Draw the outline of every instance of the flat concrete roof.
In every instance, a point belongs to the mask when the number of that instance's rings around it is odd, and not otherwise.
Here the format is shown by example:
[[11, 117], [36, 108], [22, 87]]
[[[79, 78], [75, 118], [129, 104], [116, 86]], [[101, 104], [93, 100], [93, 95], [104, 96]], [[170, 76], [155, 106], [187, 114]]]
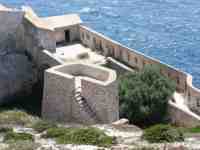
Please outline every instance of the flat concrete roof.
[[[74, 62], [78, 63], [82, 62], [82, 63], [99, 64], [105, 63], [105, 57], [103, 55], [97, 54], [97, 53], [93, 51], [89, 48], [84, 47], [82, 44], [77, 43], [75, 44], [68, 45], [61, 47], [57, 47], [56, 49], [56, 53], [55, 51], [54, 56], [66, 63], [70, 63]], [[83, 58], [79, 58], [82, 56], [83, 56]], [[85, 56], [87, 57], [84, 57]]]
[[42, 18], [43, 22], [44, 21], [52, 27], [52, 28], [56, 29], [63, 28], [65, 27], [74, 25], [82, 23], [81, 19], [80, 19], [79, 15], [75, 14], [67, 14], [69, 15], [54, 16]]

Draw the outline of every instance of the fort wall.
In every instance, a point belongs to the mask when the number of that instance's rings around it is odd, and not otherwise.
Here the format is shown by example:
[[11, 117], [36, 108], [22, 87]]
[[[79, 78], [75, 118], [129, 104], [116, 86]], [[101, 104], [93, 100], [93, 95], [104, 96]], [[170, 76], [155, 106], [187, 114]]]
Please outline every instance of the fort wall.
[[81, 82], [83, 91], [82, 93], [83, 97], [87, 100], [87, 102], [95, 111], [97, 115], [101, 120], [100, 119], [100, 123], [111, 123], [119, 119], [119, 103], [118, 98], [118, 86], [117, 81], [114, 81], [114, 82], [107, 85], [100, 84], [90, 80], [90, 81], [86, 78], [82, 78]]
[[75, 83], [75, 79], [74, 77], [67, 74], [61, 73], [54, 70], [52, 72], [52, 68], [50, 69], [45, 71], [44, 82], [43, 98], [42, 109], [42, 117], [46, 118], [44, 119], [49, 119], [54, 121], [65, 122], [71, 121], [72, 106], [72, 102], [74, 99], [74, 97], [73, 92], [75, 88], [74, 81]]
[[168, 108], [169, 116], [171, 120], [172, 123], [179, 126], [186, 127], [190, 127], [188, 128], [199, 126], [200, 122], [200, 117], [192, 112], [187, 110], [184, 110], [180, 108], [175, 104], [173, 102], [169, 102]]
[[[46, 68], [65, 63], [53, 56], [53, 54], [56, 50], [56, 43], [64, 41], [66, 42], [67, 32], [69, 30], [69, 43], [76, 41], [81, 41], [82, 44], [107, 57], [111, 57], [135, 70], [139, 70], [143, 69], [145, 65], [156, 65], [160, 66], [160, 72], [164, 75], [174, 80], [177, 85], [177, 91], [183, 95], [185, 99], [185, 104], [189, 105], [189, 108], [198, 114], [200, 114], [200, 89], [195, 88], [192, 83], [192, 76], [175, 68], [127, 47], [103, 35], [88, 28], [83, 25], [78, 25], [82, 22], [79, 17], [75, 15], [69, 16], [58, 16], [51, 20], [56, 21], [60, 20], [57, 25], [57, 27], [51, 25], [43, 18], [38, 17], [31, 8], [26, 7], [22, 10], [24, 11], [7, 8], [0, 5], [0, 22], [3, 22], [0, 27], [0, 49], [11, 48], [18, 49], [24, 51], [25, 49], [37, 65], [45, 65], [48, 67]], [[47, 71], [45, 74], [44, 99], [50, 98], [50, 102], [55, 105], [49, 107], [49, 102], [44, 101], [44, 111], [49, 113], [46, 118], [55, 116], [56, 119], [69, 118], [68, 113], [64, 111], [69, 104], [71, 108], [67, 108], [67, 111], [71, 110], [72, 106], [75, 111], [75, 117], [78, 110], [76, 111], [77, 104], [69, 103], [70, 96], [70, 92], [64, 91], [74, 89], [74, 79], [61, 73], [53, 73]], [[117, 98], [117, 91], [111, 91], [116, 88], [116, 83], [114, 82], [109, 85], [103, 84], [99, 84], [98, 80], [95, 81], [87, 78], [83, 78], [82, 83], [84, 91], [83, 92], [84, 96], [87, 97], [88, 103], [96, 109], [98, 115], [105, 118], [104, 122], [117, 118], [118, 113], [116, 112], [116, 116], [110, 116], [105, 114], [114, 114], [114, 108], [107, 108], [113, 105], [117, 111], [117, 104], [113, 101], [105, 101], [105, 99], [112, 99]], [[89, 68], [82, 68], [80, 66], [79, 70], [83, 70], [85, 71], [75, 73], [72, 68], [71, 73], [75, 76], [80, 74], [88, 76], [95, 79], [105, 79], [107, 75], [106, 73], [102, 75], [98, 70], [93, 71]], [[174, 119], [176, 119], [184, 117], [190, 119], [189, 115], [184, 111], [181, 115], [181, 111], [178, 109], [174, 107], [170, 111], [175, 112]], [[97, 105], [102, 107], [102, 109], [107, 109], [111, 112], [99, 112]], [[124, 66], [113, 61], [114, 62], [113, 66], [117, 64], [123, 72]], [[94, 96], [91, 90], [99, 91], [105, 94], [98, 93]], [[93, 103], [93, 99], [98, 99], [97, 104]], [[82, 118], [84, 116], [77, 116], [78, 118]], [[52, 91], [56, 91], [54, 96]], [[72, 20], [75, 16], [76, 21]], [[70, 72], [70, 69], [64, 71]], [[69, 19], [64, 20], [65, 17]], [[109, 93], [113, 93], [110, 96]], [[57, 114], [53, 114], [57, 111]], [[104, 105], [101, 101], [105, 103]]]
[[[67, 64], [61, 65], [48, 69], [45, 73], [44, 91], [43, 104], [43, 117], [51, 120], [77, 122], [85, 124], [106, 123], [110, 123], [119, 119], [119, 107], [118, 88], [115, 71], [102, 67], [94, 65], [76, 63], [74, 64]], [[79, 100], [76, 99], [77, 95], [77, 88], [81, 88]], [[77, 83], [77, 77], [80, 79], [80, 83]], [[94, 120], [96, 116], [98, 120]], [[61, 120], [63, 116], [65, 119]], [[76, 87], [77, 85], [81, 87]], [[68, 117], [68, 119], [65, 118]]]
[[0, 48], [3, 49], [9, 48], [10, 49], [16, 49], [16, 47], [21, 47], [18, 45], [17, 44], [21, 43], [19, 42], [18, 41], [18, 37], [20, 33], [19, 34], [18, 29], [21, 24], [23, 20], [24, 12], [18, 10], [7, 8], [3, 6], [1, 6], [0, 9], [0, 20], [1, 24], [0, 29], [0, 43], [1, 47]]
[[192, 76], [175, 68], [157, 60], [153, 58], [147, 56], [141, 53], [127, 47], [113, 40], [82, 25], [80, 25], [80, 38], [82, 43], [87, 46], [94, 50], [99, 52], [106, 56], [111, 57], [112, 57], [137, 70], [141, 70], [145, 65], [159, 65], [161, 69], [160, 70], [161, 73], [175, 81], [177, 85], [177, 91], [184, 94], [185, 99], [186, 99], [185, 103], [192, 109], [198, 111], [199, 111], [200, 105], [200, 90], [196, 88], [192, 85]]
[[24, 17], [22, 24], [20, 28], [21, 37], [20, 40], [24, 47], [33, 58], [34, 61], [38, 64], [39, 64], [39, 58], [40, 54], [43, 49], [48, 49], [48, 51], [53, 52], [55, 51], [56, 47], [55, 37], [54, 34], [54, 30], [42, 21], [41, 21], [39, 17], [36, 16], [31, 10], [27, 9], [25, 14]]
[[69, 30], [67, 31], [69, 31], [69, 37], [70, 37], [69, 41], [71, 42], [75, 42], [80, 40], [79, 37], [79, 25], [73, 25], [75, 26], [70, 26], [62, 28], [56, 29], [55, 30], [55, 35], [56, 41], [57, 43], [62, 42], [63, 42], [67, 39], [64, 38], [66, 38], [65, 35], [65, 31]]

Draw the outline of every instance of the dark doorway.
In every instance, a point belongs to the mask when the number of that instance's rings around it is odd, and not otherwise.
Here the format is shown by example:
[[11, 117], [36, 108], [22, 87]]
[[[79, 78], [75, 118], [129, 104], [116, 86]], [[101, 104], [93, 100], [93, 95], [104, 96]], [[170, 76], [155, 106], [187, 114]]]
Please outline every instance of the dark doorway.
[[65, 30], [65, 42], [68, 42], [66, 43], [70, 42], [70, 31], [69, 30]]

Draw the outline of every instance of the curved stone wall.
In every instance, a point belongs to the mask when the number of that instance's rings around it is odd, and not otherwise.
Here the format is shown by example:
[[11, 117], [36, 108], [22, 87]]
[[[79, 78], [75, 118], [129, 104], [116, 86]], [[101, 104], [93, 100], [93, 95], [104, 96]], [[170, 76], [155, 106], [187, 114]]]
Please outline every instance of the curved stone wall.
[[[101, 123], [110, 123], [119, 119], [119, 104], [117, 79], [116, 72], [110, 69], [99, 66], [88, 64], [75, 63], [71, 64], [66, 64], [50, 68], [46, 71], [45, 76], [43, 106], [43, 116], [48, 119], [65, 121], [78, 122], [86, 124]], [[99, 121], [92, 120], [91, 116], [84, 111], [81, 111], [80, 106], [77, 102], [75, 97], [77, 88], [76, 83], [76, 78], [80, 78], [80, 82], [81, 92], [81, 96], [93, 112], [95, 112], [96, 117], [98, 117]]]

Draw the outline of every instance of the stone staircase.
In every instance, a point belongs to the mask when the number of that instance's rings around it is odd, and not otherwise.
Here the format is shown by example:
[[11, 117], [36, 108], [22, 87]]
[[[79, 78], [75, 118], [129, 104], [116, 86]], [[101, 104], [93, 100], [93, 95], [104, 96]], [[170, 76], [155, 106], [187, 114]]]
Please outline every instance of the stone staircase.
[[[76, 87], [78, 86], [76, 86], [75, 92], [74, 95], [76, 103], [79, 105], [81, 111], [85, 112], [90, 118], [91, 119], [95, 122], [97, 123], [101, 121], [100, 120], [95, 111], [93, 111], [93, 110], [86, 100], [81, 94], [81, 86]], [[76, 79], [78, 80], [80, 79]], [[76, 81], [78, 82], [80, 81]]]

